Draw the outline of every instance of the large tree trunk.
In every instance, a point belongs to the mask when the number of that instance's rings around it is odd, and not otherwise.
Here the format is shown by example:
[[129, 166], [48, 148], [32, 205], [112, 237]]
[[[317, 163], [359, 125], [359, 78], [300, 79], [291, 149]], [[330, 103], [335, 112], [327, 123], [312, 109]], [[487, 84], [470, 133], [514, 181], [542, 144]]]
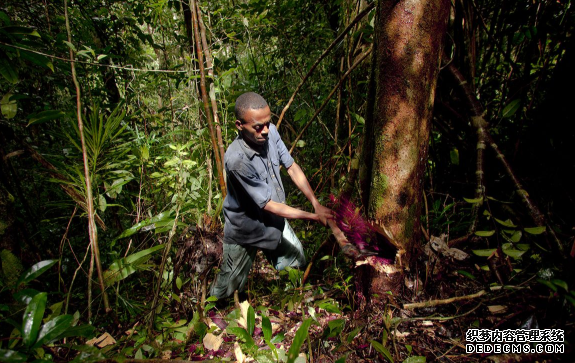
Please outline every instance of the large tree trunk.
[[372, 79], [373, 84], [368, 111], [366, 128], [363, 178], [368, 184], [363, 183], [363, 199], [370, 216], [400, 248], [395, 263], [396, 270], [390, 268], [382, 269], [375, 258], [370, 264], [362, 266], [358, 276], [363, 280], [363, 292], [366, 297], [375, 294], [382, 296], [387, 291], [398, 290], [402, 267], [408, 267], [415, 247], [420, 240], [421, 197], [428, 152], [428, 145], [436, 82], [440, 66], [443, 39], [446, 29], [450, 4], [449, 0], [381, 0], [377, 8]]

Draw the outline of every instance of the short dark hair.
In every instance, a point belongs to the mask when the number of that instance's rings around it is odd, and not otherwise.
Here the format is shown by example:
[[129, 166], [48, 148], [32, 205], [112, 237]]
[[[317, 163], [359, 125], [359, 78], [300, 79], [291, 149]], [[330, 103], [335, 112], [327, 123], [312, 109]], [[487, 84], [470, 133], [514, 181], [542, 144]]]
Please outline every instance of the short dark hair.
[[252, 109], [261, 109], [267, 107], [268, 105], [265, 99], [260, 95], [256, 93], [252, 92], [248, 92], [241, 95], [236, 99], [235, 108], [234, 108], [236, 119], [240, 120], [242, 123], [245, 122], [244, 118], [244, 114], [247, 110]]

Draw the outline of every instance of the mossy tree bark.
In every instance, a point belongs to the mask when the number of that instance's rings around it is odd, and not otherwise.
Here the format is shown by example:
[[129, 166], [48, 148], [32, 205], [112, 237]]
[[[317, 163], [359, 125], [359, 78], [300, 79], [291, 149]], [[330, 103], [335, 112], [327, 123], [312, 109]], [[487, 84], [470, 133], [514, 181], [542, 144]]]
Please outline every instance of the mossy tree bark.
[[[372, 72], [372, 90], [367, 114], [362, 179], [368, 183], [363, 183], [363, 200], [370, 218], [380, 225], [401, 249], [395, 263], [396, 267], [408, 267], [414, 246], [419, 242], [420, 234], [421, 197], [428, 152], [428, 145], [437, 77], [440, 67], [443, 39], [446, 29], [450, 5], [449, 0], [381, 0], [377, 8], [375, 28], [375, 45]], [[367, 295], [393, 290], [393, 284], [382, 282], [386, 279], [381, 269], [374, 268], [370, 274]]]

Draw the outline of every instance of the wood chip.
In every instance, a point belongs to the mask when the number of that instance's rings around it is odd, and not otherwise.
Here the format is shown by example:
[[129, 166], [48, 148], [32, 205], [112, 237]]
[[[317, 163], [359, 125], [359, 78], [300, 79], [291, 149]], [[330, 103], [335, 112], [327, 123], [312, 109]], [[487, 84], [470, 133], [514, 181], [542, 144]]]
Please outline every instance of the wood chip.
[[507, 310], [507, 306], [499, 305], [491, 305], [493, 306], [488, 306], [489, 311], [493, 314], [501, 314], [506, 312]]
[[115, 339], [108, 333], [107, 332], [98, 337], [99, 338], [94, 338], [86, 342], [87, 345], [94, 346], [101, 348], [105, 347], [109, 345], [112, 345], [116, 343]]

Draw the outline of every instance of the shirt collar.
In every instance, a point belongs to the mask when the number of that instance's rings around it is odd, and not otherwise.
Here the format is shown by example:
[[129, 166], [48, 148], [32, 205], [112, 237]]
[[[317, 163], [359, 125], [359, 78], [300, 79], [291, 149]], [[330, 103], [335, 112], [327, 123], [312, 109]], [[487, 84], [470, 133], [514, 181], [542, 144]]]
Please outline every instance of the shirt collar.
[[[251, 160], [256, 155], [260, 156], [262, 153], [254, 149], [248, 145], [242, 137], [241, 132], [238, 136], [240, 146], [246, 155]], [[267, 148], [267, 143], [266, 146]]]

